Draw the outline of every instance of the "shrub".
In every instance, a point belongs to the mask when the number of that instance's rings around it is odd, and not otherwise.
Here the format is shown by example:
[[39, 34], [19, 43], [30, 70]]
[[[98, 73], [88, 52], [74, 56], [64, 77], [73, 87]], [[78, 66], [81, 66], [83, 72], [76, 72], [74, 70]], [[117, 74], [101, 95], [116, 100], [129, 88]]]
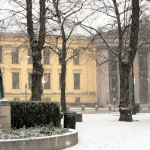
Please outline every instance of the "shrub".
[[45, 125], [51, 123], [55, 126], [60, 126], [60, 111], [59, 107], [56, 103], [48, 102], [35, 102], [31, 101], [29, 102], [11, 102], [11, 122], [12, 128], [21, 128], [26, 127], [24, 128], [32, 127], [40, 125]]

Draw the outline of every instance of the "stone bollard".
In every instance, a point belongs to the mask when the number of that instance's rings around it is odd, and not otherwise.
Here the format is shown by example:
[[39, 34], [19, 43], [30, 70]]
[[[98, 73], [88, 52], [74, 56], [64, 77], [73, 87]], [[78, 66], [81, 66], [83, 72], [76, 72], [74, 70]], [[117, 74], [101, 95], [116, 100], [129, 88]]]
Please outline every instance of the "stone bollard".
[[111, 105], [108, 106], [109, 111], [111, 111]]
[[95, 111], [98, 111], [98, 105], [95, 105]]
[[9, 101], [5, 100], [0, 100], [0, 129], [9, 128], [11, 127], [11, 110]]
[[83, 104], [81, 107], [82, 112], [83, 111], [85, 110], [85, 106]]
[[66, 107], [67, 111], [68, 113], [70, 109], [69, 105], [68, 104]]

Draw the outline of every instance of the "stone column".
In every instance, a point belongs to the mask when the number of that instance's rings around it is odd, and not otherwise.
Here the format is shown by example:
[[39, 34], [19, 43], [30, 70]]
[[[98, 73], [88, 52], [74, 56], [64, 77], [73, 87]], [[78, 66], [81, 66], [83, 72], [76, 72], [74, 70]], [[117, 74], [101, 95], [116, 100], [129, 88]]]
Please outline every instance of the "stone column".
[[134, 77], [135, 79], [134, 84], [135, 82], [134, 87], [134, 91], [135, 101], [136, 103], [140, 103], [140, 99], [139, 94], [140, 90], [139, 92], [139, 63], [138, 52], [137, 52], [134, 62]]
[[[105, 64], [98, 66], [97, 67], [97, 95], [99, 107], [104, 107], [108, 106], [110, 102], [109, 99], [110, 99], [109, 96], [109, 63], [104, 63]], [[106, 50], [101, 50], [99, 55], [104, 56], [106, 57], [104, 58], [108, 58], [108, 51]], [[99, 64], [103, 63], [104, 61], [107, 61], [102, 57], [100, 57]]]

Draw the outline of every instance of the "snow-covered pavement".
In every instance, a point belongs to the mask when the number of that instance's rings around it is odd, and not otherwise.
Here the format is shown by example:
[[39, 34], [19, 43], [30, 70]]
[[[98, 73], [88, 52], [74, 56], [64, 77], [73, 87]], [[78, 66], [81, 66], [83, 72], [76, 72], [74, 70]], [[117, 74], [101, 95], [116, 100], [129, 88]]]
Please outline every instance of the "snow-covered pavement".
[[78, 137], [79, 139], [78, 144], [72, 147], [65, 149], [68, 150], [150, 150], [150, 113], [141, 113], [134, 115], [133, 116], [134, 122], [122, 122], [118, 121], [119, 117], [119, 113], [113, 113], [111, 114], [83, 114], [83, 122], [77, 122], [76, 125], [76, 129], [78, 132]]

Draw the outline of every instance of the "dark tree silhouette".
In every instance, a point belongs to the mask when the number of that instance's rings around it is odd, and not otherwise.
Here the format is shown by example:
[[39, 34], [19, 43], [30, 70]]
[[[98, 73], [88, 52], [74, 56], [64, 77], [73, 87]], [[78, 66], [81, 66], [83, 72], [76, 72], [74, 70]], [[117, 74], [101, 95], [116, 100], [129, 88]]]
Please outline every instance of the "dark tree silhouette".
[[32, 0], [26, 0], [26, 8], [27, 16], [26, 14], [27, 24], [27, 30], [30, 41], [30, 46], [32, 50], [33, 69], [32, 72], [32, 88], [31, 86], [32, 95], [31, 99], [37, 101], [37, 100], [41, 100], [42, 89], [41, 88], [41, 84], [43, 73], [43, 68], [41, 63], [42, 55], [41, 57], [41, 52], [43, 48], [45, 41], [45, 18], [46, 13], [45, 2], [47, 0], [40, 0], [39, 3], [40, 7], [39, 22], [40, 27], [38, 36], [38, 38], [36, 34], [35, 36], [34, 29], [33, 19], [32, 8]]

